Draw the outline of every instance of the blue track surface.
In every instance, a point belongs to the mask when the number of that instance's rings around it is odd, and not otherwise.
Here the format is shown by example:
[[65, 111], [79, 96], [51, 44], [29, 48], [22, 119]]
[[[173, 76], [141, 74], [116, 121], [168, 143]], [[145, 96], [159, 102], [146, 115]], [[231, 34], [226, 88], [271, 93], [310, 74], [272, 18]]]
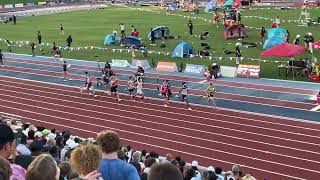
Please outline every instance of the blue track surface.
[[[318, 112], [313, 112], [309, 111], [292, 109], [283, 107], [277, 107], [246, 102], [240, 102], [231, 100], [217, 99], [216, 102], [219, 107], [244, 111], [273, 115], [295, 118], [316, 121], [320, 121], [320, 116]], [[218, 92], [229, 93], [277, 99], [294, 101], [297, 102], [304, 102], [313, 103], [307, 96], [292, 94], [257, 90], [241, 88], [221, 86], [216, 86]], [[47, 82], [61, 84], [66, 84], [72, 86], [78, 87], [83, 83], [78, 80], [75, 80], [63, 83], [62, 78], [56, 78], [38, 75], [33, 75], [25, 73], [20, 73], [5, 71], [0, 71], [0, 75]], [[30, 64], [6, 62], [7, 65], [12, 66], [58, 72], [62, 72], [62, 67], [53, 67]], [[299, 84], [294, 87], [301, 87], [307, 86], [306, 89], [315, 89], [310, 87], [310, 84], [306, 83], [281, 81], [262, 79], [245, 79], [244, 82], [261, 83], [265, 82], [267, 83], [278, 83], [282, 82], [281, 86], [296, 84]], [[197, 96], [190, 96], [189, 99], [191, 103], [195, 104], [213, 106], [204, 99]], [[29, 56], [19, 55], [18, 56], [9, 54], [11, 55], [6, 55], [7, 57], [39, 60], [44, 61], [52, 61], [52, 58], [47, 58], [37, 57], [33, 58]], [[97, 67], [97, 63], [95, 62], [80, 61], [74, 60], [68, 60], [68, 64], [72, 64], [88, 66]], [[145, 89], [144, 92], [146, 97], [161, 98], [156, 90], [151, 90]], [[206, 84], [196, 83], [188, 83], [188, 87], [192, 89], [199, 89], [204, 90], [207, 86]], [[153, 84], [157, 83], [156, 78], [145, 78], [145, 82]], [[84, 71], [70, 69], [70, 73], [82, 75]], [[170, 81], [173, 86], [180, 87], [182, 82], [180, 81]], [[126, 75], [117, 75], [119, 79], [125, 80], [129, 77]], [[122, 93], [126, 93], [125, 86], [120, 86], [119, 91]], [[174, 101], [180, 101], [175, 93], [172, 99]], [[233, 81], [235, 78], [224, 78], [224, 80]], [[96, 76], [100, 76], [99, 72], [91, 72]], [[181, 73], [166, 73], [170, 75], [183, 74]], [[104, 89], [101, 87], [97, 87], [97, 89]], [[316, 88], [319, 85], [315, 84]], [[162, 82], [160, 78], [159, 83]]]

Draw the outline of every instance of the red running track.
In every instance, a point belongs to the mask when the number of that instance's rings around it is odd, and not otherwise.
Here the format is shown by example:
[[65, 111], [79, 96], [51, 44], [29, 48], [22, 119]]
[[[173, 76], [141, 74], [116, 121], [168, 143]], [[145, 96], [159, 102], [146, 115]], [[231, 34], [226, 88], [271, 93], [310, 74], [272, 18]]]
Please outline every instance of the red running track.
[[[319, 92], [309, 89], [302, 89], [289, 87], [279, 86], [275, 86], [259, 84], [248, 83], [238, 82], [231, 82], [218, 79], [219, 80], [215, 80], [215, 84], [222, 86], [235, 87], [240, 87], [248, 89], [253, 89], [267, 91], [281, 92], [297, 94], [311, 95], [315, 95]], [[146, 77], [159, 78], [174, 80], [196, 82], [202, 81], [203, 79], [188, 77], [183, 77], [171, 75], [162, 75], [150, 73], [145, 73]], [[51, 66], [62, 66], [56, 62], [40, 61], [24, 59], [12, 58], [7, 58], [6, 61], [9, 61], [17, 63], [25, 63], [42, 65]], [[78, 65], [72, 65], [72, 69], [97, 71], [97, 68], [93, 67], [84, 66]], [[115, 73], [132, 75], [135, 72], [128, 70], [124, 70], [114, 69]]]
[[113, 129], [119, 133], [124, 144], [130, 144], [136, 149], [144, 149], [156, 151], [163, 155], [168, 152], [181, 156], [189, 162], [196, 159], [202, 166], [220, 166], [227, 171], [234, 164], [241, 164], [244, 172], [249, 173], [260, 179], [264, 177], [271, 179], [286, 179], [290, 177], [294, 179], [316, 179], [320, 174], [318, 170], [320, 162], [319, 142], [320, 132], [320, 124], [314, 124], [235, 112], [223, 110], [218, 111], [210, 108], [194, 106], [192, 111], [187, 110], [179, 104], [173, 104], [167, 108], [163, 107], [160, 101], [148, 99], [143, 103], [132, 102], [128, 100], [118, 102], [100, 93], [98, 97], [80, 95], [77, 88], [16, 79], [4, 77], [0, 77], [0, 107], [3, 112], [19, 115], [25, 117], [24, 121], [61, 130], [70, 129], [73, 133], [83, 137], [95, 137], [96, 133], [104, 129]]
[[[246, 102], [258, 104], [269, 105], [278, 107], [282, 107], [295, 109], [302, 110], [309, 110], [313, 108], [315, 104], [300, 102], [296, 102], [278, 99], [274, 99], [261, 97], [249, 96], [237, 94], [219, 92], [217, 93], [216, 94], [216, 98], [220, 99], [236, 101], [241, 102]], [[37, 69], [26, 68], [20, 67], [6, 66], [1, 69], [5, 70], [17, 72], [27, 73], [31, 73], [41, 75], [55, 77], [61, 77], [62, 73]], [[198, 96], [203, 96], [204, 94], [204, 90], [190, 89], [189, 92], [190, 94]], [[155, 84], [149, 84], [145, 83], [143, 88], [153, 89], [157, 88]], [[69, 73], [69, 78], [75, 79], [79, 79], [82, 77], [81, 76], [77, 74], [73, 74]], [[181, 87], [173, 87], [173, 92], [178, 92], [180, 88]], [[127, 81], [120, 80], [120, 85], [126, 85]], [[43, 61], [41, 64], [44, 65]], [[54, 65], [57, 66], [58, 64]]]

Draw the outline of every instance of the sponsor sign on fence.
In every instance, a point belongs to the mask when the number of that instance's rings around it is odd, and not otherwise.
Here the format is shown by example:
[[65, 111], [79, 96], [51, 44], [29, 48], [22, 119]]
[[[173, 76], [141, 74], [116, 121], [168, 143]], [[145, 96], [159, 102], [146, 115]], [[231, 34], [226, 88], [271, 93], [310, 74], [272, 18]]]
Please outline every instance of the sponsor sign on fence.
[[237, 75], [237, 69], [236, 67], [222, 66], [220, 67], [220, 71], [223, 77], [236, 77]]
[[186, 67], [184, 72], [189, 73], [204, 74], [205, 70], [205, 66], [203, 65], [187, 64], [186, 63]]
[[9, 9], [10, 8], [14, 8], [13, 4], [7, 4], [3, 6], [5, 7], [3, 8]]
[[156, 70], [159, 71], [175, 72], [176, 72], [178, 68], [177, 67], [176, 63], [174, 62], [158, 62], [158, 64]]
[[27, 3], [27, 6], [34, 6], [34, 3]]
[[130, 66], [129, 62], [126, 60], [124, 60], [112, 59], [112, 66], [115, 67], [126, 67]]
[[255, 78], [259, 78], [260, 70], [260, 66], [254, 65], [245, 65], [241, 64], [241, 66], [240, 64], [237, 70], [237, 76], [240, 77]]
[[22, 7], [24, 7], [23, 3], [18, 3], [20, 4], [15, 4], [16, 9], [17, 8]]
[[148, 60], [139, 60], [133, 59], [131, 64], [131, 68], [138, 68], [136, 67], [140, 66], [144, 69], [150, 69], [150, 66]]
[[48, 3], [44, 2], [38, 2], [38, 5], [46, 5]]

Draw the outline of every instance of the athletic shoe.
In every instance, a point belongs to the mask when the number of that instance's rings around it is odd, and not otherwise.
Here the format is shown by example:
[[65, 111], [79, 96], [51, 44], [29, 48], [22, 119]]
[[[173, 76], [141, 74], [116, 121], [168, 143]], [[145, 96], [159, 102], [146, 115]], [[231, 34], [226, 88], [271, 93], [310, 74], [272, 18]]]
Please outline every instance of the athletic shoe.
[[117, 101], [119, 102], [123, 100], [119, 99]]
[[167, 107], [167, 104], [164, 104], [164, 107]]
[[65, 82], [68, 80], [66, 79], [62, 80]]
[[193, 109], [189, 107], [188, 110], [192, 110]]
[[94, 94], [93, 96], [96, 97], [98, 96]]

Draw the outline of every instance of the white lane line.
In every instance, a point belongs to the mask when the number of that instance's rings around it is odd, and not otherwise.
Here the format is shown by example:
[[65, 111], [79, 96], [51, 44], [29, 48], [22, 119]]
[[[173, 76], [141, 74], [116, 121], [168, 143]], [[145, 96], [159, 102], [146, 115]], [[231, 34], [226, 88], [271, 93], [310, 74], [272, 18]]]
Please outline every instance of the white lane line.
[[[307, 159], [303, 158], [293, 157], [291, 156], [278, 153], [268, 152], [270, 151], [264, 151], [252, 148], [230, 144], [231, 143], [226, 143], [214, 141], [207, 139], [199, 138], [195, 136], [190, 136], [182, 134], [168, 132], [167, 133], [179, 136], [184, 136], [189, 138], [193, 138], [199, 140], [226, 145], [229, 146], [235, 146], [235, 147], [247, 149], [260, 152], [265, 153], [282, 156], [295, 159], [303, 160], [316, 163], [320, 163], [320, 162]], [[166, 126], [170, 127], [183, 129], [191, 131], [196, 131], [213, 135], [224, 136], [226, 136], [222, 134], [212, 133], [205, 131], [189, 128], [162, 123], [152, 121], [142, 120], [144, 119], [130, 118], [130, 117], [113, 114], [112, 115], [113, 116], [117, 116], [117, 117], [130, 119], [143, 122]], [[95, 111], [87, 109], [66, 106], [59, 104], [33, 100], [27, 98], [23, 98], [7, 95], [5, 95], [14, 98], [26, 100], [31, 101], [38, 103], [43, 103], [51, 105], [56, 106], [64, 107], [73, 109], [80, 110], [80, 112], [88, 111], [88, 112], [96, 114], [110, 115], [99, 111]], [[79, 104], [84, 105], [83, 107], [93, 106], [95, 108], [104, 108], [101, 106], [95, 106], [88, 104], [80, 103], [76, 103]], [[43, 98], [58, 100], [59, 101], [61, 101], [70, 103], [74, 103], [71, 101], [67, 101], [65, 100], [46, 97]], [[182, 122], [182, 120], [175, 119], [169, 118], [164, 118], [167, 119], [174, 120]], [[30, 95], [31, 94], [24, 93], [14, 92], [18, 94]], [[161, 131], [163, 134], [167, 131], [163, 131], [155, 129], [154, 131]], [[300, 149], [293, 148], [291, 148], [296, 150], [301, 151]], [[312, 151], [308, 151], [310, 153], [317, 154]], [[115, 123], [119, 123], [116, 121], [109, 121]], [[280, 147], [277, 145], [272, 145], [278, 148]], [[42, 97], [44, 96], [33, 95], [38, 97]], [[240, 138], [239, 137], [236, 139], [246, 140], [241, 138]], [[114, 108], [109, 108], [108, 106], [108, 109], [114, 110]], [[135, 114], [139, 114], [143, 115], [143, 113], [137, 113]], [[148, 129], [153, 129], [146, 127], [142, 127]], [[126, 112], [130, 112], [125, 110], [122, 111]], [[286, 148], [290, 150], [290, 147]], [[303, 151], [307, 151], [308, 150], [301, 150]], [[136, 112], [131, 112], [129, 113], [134, 113]]]
[[[241, 155], [220, 150], [213, 149], [204, 147], [196, 146], [189, 143], [187, 143], [179, 142], [167, 139], [154, 136], [152, 136], [152, 138], [171, 143], [181, 144], [187, 146], [195, 147], [206, 150], [230, 155], [231, 156], [246, 158], [250, 160], [254, 159], [256, 161], [260, 161], [266, 163], [274, 164], [291, 168], [299, 169], [304, 171], [308, 171], [314, 173], [320, 174], [320, 172], [317, 170], [306, 169], [304, 168], [290, 165], [271, 161], [258, 158]], [[32, 112], [32, 114], [36, 114], [46, 116], [57, 119], [60, 119], [67, 122], [75, 122], [81, 124], [92, 125], [90, 126], [100, 127], [117, 131], [124, 132], [129, 134], [133, 134], [144, 137], [151, 137], [144, 134], [125, 130], [121, 129], [119, 129], [101, 125], [89, 123], [81, 121], [73, 120], [65, 117], [51, 116], [53, 115], [44, 114], [36, 112]], [[43, 109], [47, 111], [53, 111], [60, 112], [57, 114], [63, 114], [63, 113], [72, 115], [77, 116], [88, 119], [97, 119], [98, 121], [98, 118], [93, 118], [93, 117], [81, 115], [77, 114], [69, 113], [62, 111], [54, 110], [37, 106], [33, 106], [28, 104], [18, 103], [4, 100], [0, 100], [8, 103], [19, 104], [25, 106], [30, 106], [36, 108]], [[0, 105], [2, 107], [13, 108], [6, 106]], [[138, 130], [140, 126], [137, 125]], [[20, 110], [23, 111], [25, 110]], [[29, 113], [31, 112], [30, 110]]]
[[[209, 160], [216, 161], [232, 165], [237, 164], [238, 164], [241, 166], [246, 168], [264, 172], [281, 176], [288, 177], [300, 180], [306, 180], [306, 179], [299, 177], [291, 176], [286, 174], [274, 172], [275, 171], [270, 171], [254, 167], [246, 166], [246, 165], [228, 161], [226, 161], [214, 158], [211, 158], [207, 156], [204, 156], [192, 153], [189, 153], [185, 151], [182, 151], [165, 147], [157, 145], [147, 143], [139, 141], [140, 140], [134, 140], [123, 138], [121, 138], [121, 139], [126, 141], [140, 144], [158, 148], [161, 149], [165, 149], [172, 152], [175, 152], [188, 155], [190, 156], [194, 156], [200, 158]], [[41, 120], [28, 117], [28, 120], [39, 122], [40, 122], [43, 124], [50, 124], [61, 127], [64, 127], [64, 129], [72, 129], [88, 133], [91, 133], [95, 135], [98, 133], [92, 131], [79, 128], [68, 125], [59, 124], [51, 122]], [[16, 111], [21, 111], [29, 113], [34, 113], [32, 112], [14, 108], [10, 108], [10, 109], [14, 109]]]
[[[233, 87], [243, 89], [249, 89], [253, 90], [262, 91], [275, 92], [285, 94], [292, 94], [303, 95], [310, 96], [311, 94], [300, 93], [288, 92], [276, 90], [271, 90], [259, 88], [240, 87], [236, 85], [231, 85], [217, 84], [218, 86], [229, 87]], [[271, 86], [259, 84], [258, 85], [253, 83], [239, 83], [242, 84], [247, 84], [260, 86], [275, 87], [283, 88], [287, 88], [289, 87], [277, 86]], [[185, 82], [199, 83], [203, 83], [208, 82], [205, 80], [203, 80], [199, 82], [197, 81], [187, 81]], [[128, 70], [116, 69], [119, 71], [121, 71], [130, 72], [131, 74], [135, 72]], [[237, 84], [237, 82], [235, 82], [225, 81], [220, 79], [220, 80], [215, 81], [217, 82], [221, 81], [226, 82]], [[174, 80], [177, 81], [176, 79], [166, 78], [166, 79], [174, 81]], [[315, 90], [311, 90], [307, 89], [308, 90], [313, 92], [316, 93], [316, 91]], [[31, 60], [33, 61], [37, 61], [41, 62], [42, 61], [36, 60]], [[307, 90], [303, 89], [296, 89], [298, 90]], [[81, 70], [88, 70], [86, 69], [78, 69]], [[77, 65], [77, 66], [82, 67], [81, 65]], [[172, 76], [170, 75], [163, 75], [166, 76]], [[296, 88], [289, 88], [291, 89], [295, 89]], [[15, 62], [19, 63], [20, 62], [14, 61]], [[176, 77], [180, 77], [178, 76], [173, 76]], [[155, 78], [157, 77], [153, 77], [151, 78]], [[93, 68], [95, 67], [90, 66]], [[42, 65], [45, 66], [47, 65]], [[24, 58], [23, 60], [25, 60]], [[48, 62], [47, 60], [46, 62]], [[31, 62], [30, 64], [32, 64]], [[33, 64], [35, 64], [34, 62]], [[154, 75], [156, 75], [155, 73]], [[185, 78], [187, 78], [186, 76]], [[201, 80], [200, 78], [199, 80]]]
[[[278, 107], [288, 109], [292, 109], [304, 111], [307, 111], [307, 109], [304, 109], [292, 107], [287, 107], [278, 105], [266, 104], [254, 102], [240, 100], [230, 99], [216, 97], [216, 99], [218, 99], [232, 101], [243, 103], [255, 104], [260, 105], [267, 106]], [[62, 79], [63, 77], [52, 75], [40, 74], [28, 72], [24, 72], [21, 70], [20, 71], [14, 70], [3, 70], [5, 71], [16, 72], [28, 74], [43, 76], [49, 77], [53, 77]], [[37, 71], [48, 73], [54, 73], [58, 74], [58, 72], [49, 71], [39, 70], [37, 68]], [[21, 69], [28, 70], [29, 70], [33, 71], [35, 69], [29, 68], [20, 68]], [[191, 95], [194, 96], [202, 97], [203, 96], [197, 95]], [[80, 77], [82, 76], [80, 75], [75, 75]], [[19, 69], [19, 68], [15, 67], [12, 68], [14, 68]], [[8, 67], [12, 67], [13, 66], [6, 66]], [[147, 89], [149, 88], [145, 88], [143, 89]], [[150, 89], [153, 90], [155, 89]]]
[[[220, 116], [222, 116], [252, 121], [269, 124], [273, 124], [295, 128], [304, 129], [314, 131], [319, 131], [320, 133], [320, 128], [310, 128], [299, 126], [285, 124], [273, 122], [262, 120], [249, 118], [241, 117], [236, 116], [204, 111], [197, 110], [193, 110], [194, 112], [198, 112], [209, 115], [216, 114]], [[228, 109], [224, 108], [219, 108], [226, 111], [230, 111], [245, 114], [250, 114], [261, 117], [265, 117], [276, 118], [277, 120], [294, 121], [301, 123], [315, 124], [319, 124], [320, 126], [320, 122], [304, 120], [300, 119], [285, 117], [272, 115], [257, 113], [249, 112], [245, 111]], [[27, 85], [33, 87], [38, 87], [46, 89], [56, 90], [60, 88], [50, 88], [43, 85], [42, 84], [47, 84], [55, 86], [60, 86], [76, 90], [78, 93], [78, 88], [73, 86], [62, 84], [53, 83], [40, 81], [33, 80], [20, 78], [12, 78], [14, 77], [0, 75], [0, 77], [1, 77], [9, 79], [14, 79], [22, 81], [26, 81], [42, 85], [40, 86], [22, 83], [14, 82], [14, 83], [18, 84]], [[198, 106], [212, 109], [212, 107], [210, 106], [205, 105], [193, 104], [194, 106]], [[170, 109], [185, 110], [184, 108], [175, 107], [171, 106]], [[144, 103], [146, 104], [154, 106], [162, 107], [163, 106], [151, 103]], [[157, 101], [163, 101], [157, 98], [150, 98], [151, 97], [147, 98], [149, 99]], [[12, 81], [8, 81], [0, 79], [0, 81], [4, 81], [8, 83], [13, 83]], [[182, 104], [182, 102], [176, 102], [174, 103]], [[68, 91], [73, 93], [76, 91]], [[104, 92], [100, 90], [96, 91], [102, 92]], [[126, 94], [120, 94], [123, 95], [128, 95]]]
[[[260, 99], [264, 100], [265, 99], [269, 100], [285, 102], [298, 104], [307, 105], [314, 105], [311, 103], [301, 102], [286, 100], [281, 99], [277, 99], [265, 97], [253, 96], [241, 94], [235, 93], [219, 92], [216, 94], [229, 95], [233, 95], [245, 97], [251, 98]], [[59, 66], [50, 65], [46, 65], [40, 64], [40, 65], [40, 66], [53, 67], [58, 68]], [[201, 91], [205, 91], [204, 89], [190, 88], [190, 90]], [[86, 69], [76, 68], [72, 68], [70, 69], [81, 70], [88, 70]], [[200, 81], [199, 83], [204, 83], [209, 81], [206, 80], [202, 80], [204, 81]], [[23, 64], [25, 62], [11, 61], [17, 63], [21, 63]], [[48, 71], [46, 72], [58, 73], [60, 72], [51, 71]], [[145, 83], [145, 85], [154, 85], [156, 84]], [[79, 74], [75, 74], [69, 73], [71, 75], [79, 76]], [[39, 65], [39, 64], [33, 63], [27, 63], [30, 64]], [[181, 87], [171, 86], [174, 88], [179, 88]], [[16, 67], [19, 68], [25, 68], [23, 67]], [[15, 67], [13, 66], [7, 66], [10, 67]], [[124, 80], [119, 80], [122, 81], [126, 81]], [[42, 69], [38, 69], [36, 70], [40, 70]], [[123, 75], [125, 74], [120, 74]], [[53, 62], [52, 64], [54, 64]], [[56, 62], [55, 64], [57, 64]], [[91, 71], [93, 71], [92, 69]], [[94, 72], [96, 72], [95, 70]], [[125, 75], [127, 75], [126, 73]]]
[[[320, 109], [320, 105], [317, 105], [317, 106], [311, 109], [310, 111], [318, 111]], [[319, 114], [319, 116], [320, 116], [320, 115]]]
[[[318, 136], [309, 135], [302, 133], [298, 133], [280, 130], [270, 128], [260, 127], [262, 126], [249, 125], [241, 123], [226, 121], [214, 118], [209, 118], [198, 116], [189, 115], [174, 112], [169, 114], [178, 115], [192, 117], [196, 119], [203, 119], [207, 121], [212, 121], [213, 125], [216, 122], [220, 122], [229, 124], [233, 124], [239, 126], [243, 126], [252, 128], [272, 131], [284, 133], [293, 134], [291, 135], [305, 136], [309, 138], [315, 138], [320, 139], [320, 137]], [[6, 85], [8, 87], [19, 89], [20, 89], [24, 92], [12, 91], [13, 90], [0, 89], [4, 92], [8, 91], [9, 92], [14, 92], [14, 93], [41, 97], [56, 100], [68, 102], [68, 101], [61, 99], [52, 98], [33, 94], [25, 93], [28, 89], [29, 90], [33, 92], [36, 92], [54, 95], [58, 95], [62, 96], [75, 98], [80, 100], [81, 99], [86, 99], [80, 97], [67, 95], [62, 93], [54, 93], [45, 91], [41, 91], [36, 89], [31, 89], [18, 87], [14, 86]], [[195, 122], [182, 120], [177, 118], [171, 118], [149, 114], [146, 114], [149, 116], [159, 118], [164, 118], [169, 120], [180, 121], [180, 122], [194, 124], [208, 127], [221, 128], [223, 127], [217, 126], [216, 126], [208, 124], [199, 123]], [[120, 111], [140, 114], [145, 115], [142, 113], [138, 113], [134, 111], [128, 111], [120, 109], [116, 109], [111, 107], [109, 108]], [[147, 108], [148, 112], [152, 112], [152, 111], [164, 113], [169, 113], [166, 111], [151, 109]], [[299, 141], [299, 143], [309, 143], [306, 141]], [[121, 105], [115, 103], [109, 102], [109, 104]], [[263, 136], [262, 134], [258, 133], [256, 135]], [[236, 129], [230, 128], [227, 129], [230, 130], [234, 130]], [[144, 108], [140, 108], [136, 107], [134, 108], [141, 109], [146, 109]], [[81, 104], [83, 103], [76, 102], [72, 102], [75, 103]], [[129, 107], [133, 108], [129, 105], [124, 106]], [[98, 106], [93, 105], [91, 106], [99, 107], [101, 106]], [[269, 136], [274, 138], [276, 136]], [[91, 98], [90, 101], [94, 101]], [[310, 144], [314, 145], [314, 142]], [[9, 97], [10, 95], [5, 94]], [[247, 133], [251, 133], [246, 131], [245, 131]], [[287, 140], [289, 139], [283, 138]], [[292, 141], [296, 141], [298, 140], [294, 140]], [[64, 91], [67, 92], [69, 91]]]

